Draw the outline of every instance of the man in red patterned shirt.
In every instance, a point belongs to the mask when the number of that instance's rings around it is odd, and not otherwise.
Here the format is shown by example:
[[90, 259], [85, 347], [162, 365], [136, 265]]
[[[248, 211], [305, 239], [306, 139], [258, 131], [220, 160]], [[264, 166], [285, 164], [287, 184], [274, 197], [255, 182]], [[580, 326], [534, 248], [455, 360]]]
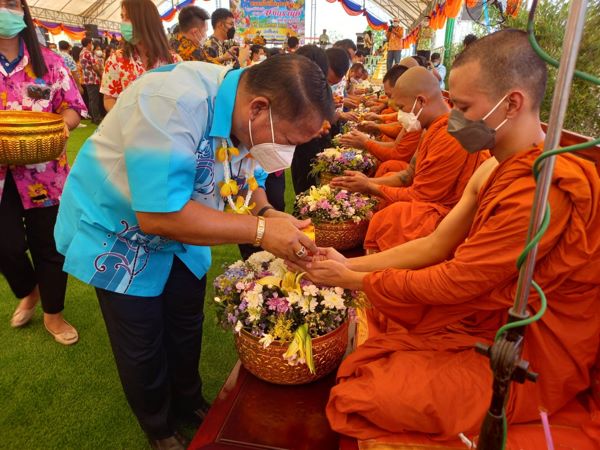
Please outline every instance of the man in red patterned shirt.
[[88, 107], [92, 120], [93, 124], [99, 124], [102, 119], [100, 109], [100, 96], [99, 92], [100, 84], [100, 75], [102, 72], [102, 68], [92, 51], [93, 47], [93, 39], [85, 37], [81, 42], [83, 48], [80, 55], [80, 63], [83, 74], [83, 85], [88, 97]]

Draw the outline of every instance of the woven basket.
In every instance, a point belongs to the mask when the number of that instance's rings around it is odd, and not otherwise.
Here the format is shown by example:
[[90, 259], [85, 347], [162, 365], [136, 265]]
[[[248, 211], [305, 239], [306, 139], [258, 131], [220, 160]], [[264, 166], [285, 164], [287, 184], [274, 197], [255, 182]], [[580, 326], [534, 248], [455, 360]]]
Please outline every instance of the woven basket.
[[24, 111], [0, 111], [0, 164], [19, 165], [34, 164], [53, 160], [60, 156], [65, 147], [66, 139], [64, 129], [65, 125], [62, 115], [51, 113]]
[[310, 383], [327, 375], [339, 366], [347, 347], [348, 337], [348, 321], [335, 330], [323, 336], [312, 339], [312, 350], [315, 369], [315, 374], [311, 374], [306, 364], [289, 365], [282, 355], [287, 351], [289, 343], [272, 342], [267, 348], [263, 348], [258, 338], [243, 330], [235, 336], [235, 346], [242, 364], [247, 370], [262, 380], [276, 384], [287, 385], [294, 385]]
[[341, 251], [355, 248], [363, 244], [366, 234], [368, 226], [368, 221], [364, 220], [358, 223], [351, 221], [340, 223], [323, 223], [315, 224], [315, 237], [316, 245], [320, 247], [331, 247]]
[[320, 174], [319, 175], [319, 185], [322, 186], [329, 184], [331, 182], [333, 178], [340, 176], [340, 175], [333, 174], [328, 172], [324, 172]]

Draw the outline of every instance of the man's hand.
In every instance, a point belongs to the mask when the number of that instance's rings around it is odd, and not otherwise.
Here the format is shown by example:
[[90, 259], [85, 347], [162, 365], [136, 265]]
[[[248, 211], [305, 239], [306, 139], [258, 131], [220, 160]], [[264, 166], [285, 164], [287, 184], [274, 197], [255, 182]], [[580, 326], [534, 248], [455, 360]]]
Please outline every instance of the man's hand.
[[369, 139], [368, 135], [354, 130], [349, 133], [344, 135], [340, 138], [340, 142], [343, 146], [353, 148], [364, 149]]
[[339, 119], [345, 121], [349, 121], [358, 122], [359, 119], [357, 114], [353, 112], [340, 112], [338, 115]]
[[377, 185], [363, 173], [355, 171], [345, 171], [345, 175], [340, 177], [335, 177], [330, 184], [333, 187], [345, 189], [351, 192], [357, 192], [366, 194], [377, 195]]
[[297, 229], [302, 230], [306, 228], [312, 224], [310, 219], [301, 220], [297, 218], [290, 214], [274, 209], [270, 209], [265, 212], [264, 217], [267, 218], [281, 218], [286, 219], [292, 223]]
[[303, 260], [310, 261], [312, 255], [317, 253], [318, 249], [315, 244], [310, 238], [300, 231], [296, 225], [301, 225], [306, 221], [297, 221], [300, 223], [295, 224], [287, 218], [272, 217], [274, 218], [266, 218], [265, 231], [261, 246], [265, 250], [273, 254], [278, 257], [297, 263]]
[[353, 109], [358, 107], [358, 102], [350, 98], [344, 98], [343, 102], [343, 106], [349, 109]]
[[218, 58], [220, 62], [227, 62], [233, 60], [235, 56], [229, 51], [226, 51], [225, 53]]

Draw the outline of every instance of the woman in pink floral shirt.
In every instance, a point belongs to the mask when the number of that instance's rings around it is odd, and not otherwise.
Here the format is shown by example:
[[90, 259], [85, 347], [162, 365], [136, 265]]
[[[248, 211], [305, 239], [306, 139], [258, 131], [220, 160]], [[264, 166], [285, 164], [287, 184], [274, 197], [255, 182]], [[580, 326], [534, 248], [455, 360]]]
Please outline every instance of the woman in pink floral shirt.
[[100, 91], [104, 96], [104, 105], [107, 112], [113, 107], [119, 94], [131, 83], [148, 70], [164, 65], [183, 61], [180, 57], [171, 51], [165, 34], [157, 7], [151, 0], [123, 0], [121, 4], [121, 15], [122, 21], [121, 32], [125, 41], [124, 47], [115, 51], [107, 60], [104, 69]]
[[[64, 152], [58, 159], [44, 163], [21, 166], [0, 165], [0, 270], [6, 278], [16, 297], [22, 299], [11, 320], [12, 327], [19, 327], [28, 323], [34, 313], [36, 305], [41, 296], [45, 327], [57, 342], [67, 345], [78, 341], [77, 330], [65, 321], [62, 314], [66, 290], [67, 276], [62, 270], [63, 258], [56, 250], [53, 232], [61, 194], [69, 169]], [[69, 130], [77, 127], [80, 121], [80, 115], [85, 112], [85, 106], [76, 86], [64, 64], [62, 57], [39, 45], [30, 13], [24, 0], [6, 0], [0, 12], [0, 110], [24, 110], [61, 113]], [[29, 248], [33, 261], [33, 266], [26, 252]]]

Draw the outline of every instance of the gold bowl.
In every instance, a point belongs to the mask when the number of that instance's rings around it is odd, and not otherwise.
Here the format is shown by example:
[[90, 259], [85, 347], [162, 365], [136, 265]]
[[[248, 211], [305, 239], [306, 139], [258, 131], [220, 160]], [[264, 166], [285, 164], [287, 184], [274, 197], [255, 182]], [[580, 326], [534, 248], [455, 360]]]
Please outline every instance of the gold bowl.
[[0, 164], [19, 165], [34, 164], [53, 160], [60, 156], [66, 145], [65, 124], [62, 116], [58, 114], [42, 112], [22, 111], [11, 111], [5, 110], [0, 112]]
[[315, 224], [315, 237], [316, 245], [320, 247], [331, 247], [341, 251], [355, 248], [363, 244], [367, 232], [368, 224], [368, 220], [363, 220], [357, 223], [351, 221], [340, 223], [323, 223]]
[[289, 342], [272, 342], [266, 349], [261, 345], [258, 338], [243, 330], [235, 336], [235, 345], [242, 365], [250, 372], [262, 380], [276, 384], [285, 385], [295, 385], [313, 382], [329, 374], [339, 366], [347, 348], [348, 338], [348, 322], [346, 321], [335, 330], [325, 335], [312, 339], [312, 349], [315, 373], [311, 374], [306, 364], [289, 365], [283, 356], [289, 346]]

